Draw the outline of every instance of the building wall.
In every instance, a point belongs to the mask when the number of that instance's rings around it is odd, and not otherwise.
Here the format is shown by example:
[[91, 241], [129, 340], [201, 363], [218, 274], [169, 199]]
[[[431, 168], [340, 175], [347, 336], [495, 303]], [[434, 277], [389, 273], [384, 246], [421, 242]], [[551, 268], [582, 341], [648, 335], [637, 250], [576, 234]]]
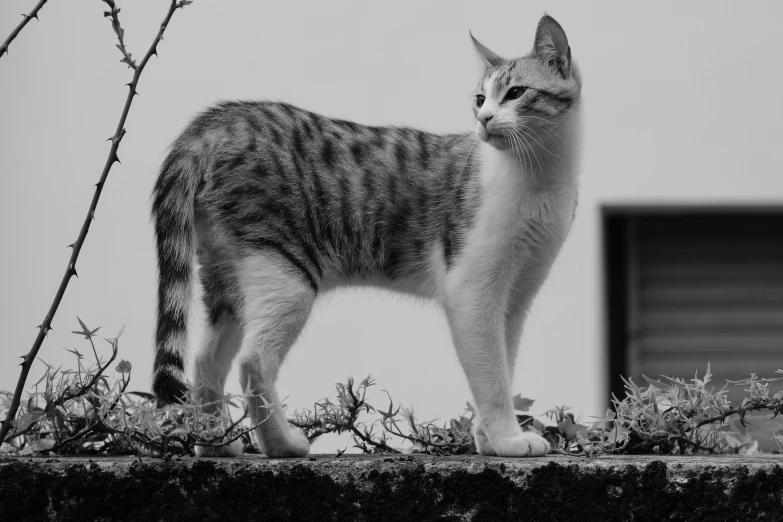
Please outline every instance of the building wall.
[[[79, 265], [80, 278], [72, 282], [41, 356], [52, 365], [71, 360], [62, 347], [84, 347], [69, 332], [77, 328], [76, 315], [109, 336], [126, 324], [120, 355], [134, 363], [134, 384], [141, 389], [149, 387], [155, 284], [154, 256], [147, 214], [149, 193], [166, 146], [196, 111], [219, 98], [281, 98], [322, 113], [372, 124], [402, 123], [442, 133], [471, 129], [470, 96], [479, 71], [468, 37], [468, 29], [501, 56], [528, 52], [538, 18], [546, 9], [564, 25], [584, 78], [585, 137], [580, 205], [573, 230], [529, 317], [516, 379], [516, 391], [537, 399], [536, 414], [555, 404], [566, 404], [587, 415], [599, 415], [607, 401], [602, 320], [599, 208], [602, 203], [782, 203], [783, 194], [779, 149], [783, 140], [779, 27], [783, 6], [780, 2], [662, 2], [644, 6], [623, 2], [441, 2], [423, 3], [306, 2], [302, 3], [197, 2], [176, 13], [158, 53], [144, 73], [119, 154], [123, 164], [113, 169]], [[104, 141], [114, 130], [131, 72], [120, 64], [111, 29], [96, 2], [50, 2], [0, 61], [0, 289], [0, 388], [13, 389], [16, 357], [27, 351], [64, 270], [68, 244], [74, 240], [108, 149]], [[458, 414], [469, 394], [453, 352], [443, 316], [433, 307], [372, 291], [349, 291], [320, 304], [280, 378], [281, 392], [291, 407], [303, 407], [331, 392], [333, 383], [351, 374], [360, 379], [370, 372], [397, 401], [415, 406], [422, 419]], [[131, 52], [140, 59], [165, 11], [160, 2], [124, 2], [121, 14]], [[0, 5], [0, 35], [7, 34], [31, 2], [7, 0]], [[194, 321], [193, 345], [198, 343], [198, 323]]]

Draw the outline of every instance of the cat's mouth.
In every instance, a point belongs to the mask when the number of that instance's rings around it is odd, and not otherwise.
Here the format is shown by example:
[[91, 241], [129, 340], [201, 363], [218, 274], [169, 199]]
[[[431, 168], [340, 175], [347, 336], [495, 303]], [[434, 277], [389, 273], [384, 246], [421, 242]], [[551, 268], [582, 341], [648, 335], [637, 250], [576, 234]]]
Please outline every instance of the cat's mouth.
[[506, 135], [496, 131], [492, 133], [483, 126], [478, 124], [476, 133], [479, 140], [488, 144], [500, 150], [504, 150], [509, 148], [509, 143], [508, 138]]

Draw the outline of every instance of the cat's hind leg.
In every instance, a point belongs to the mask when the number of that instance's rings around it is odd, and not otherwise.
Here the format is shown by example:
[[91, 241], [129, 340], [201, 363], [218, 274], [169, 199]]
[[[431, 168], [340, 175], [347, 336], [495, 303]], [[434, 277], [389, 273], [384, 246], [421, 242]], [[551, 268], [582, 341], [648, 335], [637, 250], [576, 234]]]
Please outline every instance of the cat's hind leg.
[[237, 270], [239, 284], [243, 297], [242, 312], [243, 338], [240, 351], [240, 380], [253, 424], [261, 423], [255, 430], [256, 439], [262, 452], [269, 457], [301, 457], [309, 454], [309, 442], [301, 432], [287, 423], [275, 385], [279, 370], [287, 353], [304, 326], [315, 298], [315, 291], [298, 270], [282, 256], [272, 252], [262, 252], [246, 257], [238, 263]]
[[[202, 402], [202, 412], [218, 416], [224, 420], [224, 424], [228, 425], [225, 406], [223, 402], [225, 382], [232, 362], [239, 350], [242, 334], [237, 315], [236, 299], [232, 294], [230, 281], [226, 276], [226, 268], [211, 264], [203, 264], [200, 270], [200, 278], [204, 294], [203, 299], [207, 315], [207, 328], [200, 349], [195, 358], [193, 398]], [[225, 446], [214, 447], [204, 446], [195, 446], [195, 453], [199, 456], [209, 456], [230, 457], [238, 455], [242, 448], [242, 441], [236, 440]]]

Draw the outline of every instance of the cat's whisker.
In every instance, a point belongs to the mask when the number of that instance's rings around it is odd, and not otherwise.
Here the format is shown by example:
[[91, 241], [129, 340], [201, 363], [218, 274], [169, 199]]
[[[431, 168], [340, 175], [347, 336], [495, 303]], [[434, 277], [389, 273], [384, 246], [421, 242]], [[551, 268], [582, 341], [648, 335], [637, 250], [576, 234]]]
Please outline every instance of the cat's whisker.
[[520, 134], [517, 134], [518, 137], [522, 139], [526, 143], [528, 147], [529, 153], [531, 153], [535, 159], [541, 170], [542, 171], [544, 170], [543, 167], [538, 159], [536, 154], [535, 153], [535, 152], [526, 138]]
[[550, 151], [544, 144], [539, 135], [539, 139], [537, 140], [532, 136], [525, 131], [524, 128], [534, 133], [536, 132], [529, 127], [523, 126], [523, 128], [517, 129], [521, 132], [528, 136], [542, 148], [551, 155], [559, 159], [564, 160], [564, 158]]
[[459, 138], [454, 148], [458, 149], [468, 142], [473, 136], [474, 138], [474, 134], [473, 132], [469, 132]]
[[534, 172], [533, 158], [531, 156], [531, 150], [529, 144], [525, 142], [524, 144], [519, 135], [515, 135], [516, 139], [520, 142], [520, 147], [524, 150], [530, 165], [530, 170], [531, 176]]
[[[475, 141], [469, 150], [465, 160], [463, 163], [456, 180], [458, 186], [461, 181], [463, 172], [466, 166], [471, 159], [472, 155], [474, 151], [478, 145], [478, 141]], [[472, 170], [472, 163], [471, 165], [471, 172]]]
[[527, 161], [523, 165], [526, 171], [527, 169], [527, 162], [529, 162], [530, 166], [530, 173], [533, 169], [532, 159], [530, 157], [529, 153], [524, 146], [519, 138], [514, 134], [512, 129], [512, 133], [510, 135], [514, 142], [518, 144], [520, 151], [525, 154], [525, 158]]
[[[544, 118], [532, 115], [525, 115], [525, 118], [535, 118], [543, 121], [544, 122], [541, 126], [541, 129], [547, 132], [550, 136], [554, 135], [559, 139], [565, 144], [567, 143], [565, 139], [556, 132], [550, 128], [556, 126], [556, 124]], [[527, 126], [528, 128], [532, 127]]]
[[[565, 145], [565, 140], [561, 137], [555, 133], [555, 135], [550, 130], [545, 127], [541, 127], [541, 130], [546, 131], [550, 138], [556, 141], [554, 136], [556, 136], [561, 139]], [[521, 126], [526, 129], [535, 134], [539, 139], [539, 140], [544, 141], [536, 131], [534, 127], [521, 123]]]
[[519, 159], [517, 160], [521, 163], [523, 162], [522, 153], [517, 144], [515, 140], [513, 135], [509, 135], [508, 137], [510, 140], [510, 144], [512, 148], [512, 155], [514, 155]]

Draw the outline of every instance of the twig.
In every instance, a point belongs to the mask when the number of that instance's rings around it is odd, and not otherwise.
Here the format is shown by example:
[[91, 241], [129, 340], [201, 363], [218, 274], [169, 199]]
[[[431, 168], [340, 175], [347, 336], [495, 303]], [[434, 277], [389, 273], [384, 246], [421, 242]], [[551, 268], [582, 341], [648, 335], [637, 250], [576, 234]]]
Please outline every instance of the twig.
[[112, 355], [105, 365], [99, 366], [95, 374], [91, 378], [89, 383], [80, 387], [76, 392], [70, 392], [70, 389], [66, 389], [56, 400], [52, 402], [52, 407], [61, 406], [67, 401], [80, 397], [87, 393], [101, 378], [108, 367], [115, 359], [118, 353], [117, 345], [116, 343], [112, 345], [113, 349]]
[[365, 443], [369, 443], [376, 448], [381, 450], [385, 452], [394, 453], [401, 453], [400, 451], [387, 445], [385, 442], [385, 438], [379, 442], [374, 440], [368, 434], [364, 434], [352, 423], [350, 426], [350, 430], [357, 438]]
[[[98, 428], [106, 430], [114, 430], [107, 425], [99, 418], [95, 422], [86, 427], [72, 436], [65, 439], [56, 444], [51, 450], [57, 451], [68, 443], [78, 439], [88, 434]], [[117, 405], [128, 386], [130, 379], [130, 373], [125, 380], [123, 372], [123, 385], [119, 390], [115, 399], [106, 411], [107, 413], [112, 411]], [[111, 360], [99, 370], [97, 376], [101, 376], [102, 373], [116, 356], [117, 350], [115, 349]], [[94, 378], [86, 389], [85, 393], [98, 381]], [[83, 393], [77, 393], [75, 396], [83, 395]]]
[[694, 427], [689, 427], [686, 431], [692, 431], [705, 425], [712, 424], [716, 422], [724, 422], [728, 417], [739, 414], [740, 416], [740, 420], [743, 421], [745, 413], [749, 411], [756, 411], [769, 410], [776, 415], [781, 412], [781, 404], [777, 404], [769, 399], [765, 399], [765, 404], [750, 404], [746, 406], [742, 405], [738, 408], [731, 408], [723, 413], [700, 421]]
[[126, 63], [130, 68], [135, 69], [137, 68], [137, 64], [132, 58], [131, 54], [128, 52], [124, 42], [124, 30], [121, 26], [118, 15], [121, 9], [116, 7], [114, 0], [102, 0], [110, 7], [110, 11], [104, 12], [104, 16], [111, 19], [112, 27], [120, 42], [116, 46], [124, 56], [120, 63]]
[[40, 0], [30, 13], [26, 15], [22, 13], [23, 19], [21, 23], [17, 26], [0, 46], [0, 57], [1, 57], [8, 52], [8, 48], [10, 44], [32, 18], [36, 18], [38, 21], [38, 13], [43, 6], [48, 0]]
[[77, 275], [75, 265], [94, 217], [98, 202], [110, 170], [113, 164], [119, 161], [117, 151], [120, 143], [126, 132], [124, 126], [134, 97], [137, 93], [137, 87], [139, 79], [147, 63], [153, 54], [157, 55], [157, 47], [170, 20], [175, 10], [183, 7], [191, 2], [187, 0], [171, 0], [170, 6], [157, 34], [141, 63], [134, 70], [133, 80], [128, 84], [129, 90], [121, 117], [114, 135], [109, 139], [112, 143], [109, 154], [94, 193], [88, 212], [77, 239], [71, 246], [73, 250], [63, 277], [54, 299], [47, 314], [39, 327], [39, 332], [29, 353], [22, 357], [22, 369], [9, 410], [0, 430], [0, 441], [4, 440], [6, 435], [10, 430], [17, 412], [26, 380], [33, 362], [46, 336], [51, 329], [51, 324], [66, 290], [71, 277]]

